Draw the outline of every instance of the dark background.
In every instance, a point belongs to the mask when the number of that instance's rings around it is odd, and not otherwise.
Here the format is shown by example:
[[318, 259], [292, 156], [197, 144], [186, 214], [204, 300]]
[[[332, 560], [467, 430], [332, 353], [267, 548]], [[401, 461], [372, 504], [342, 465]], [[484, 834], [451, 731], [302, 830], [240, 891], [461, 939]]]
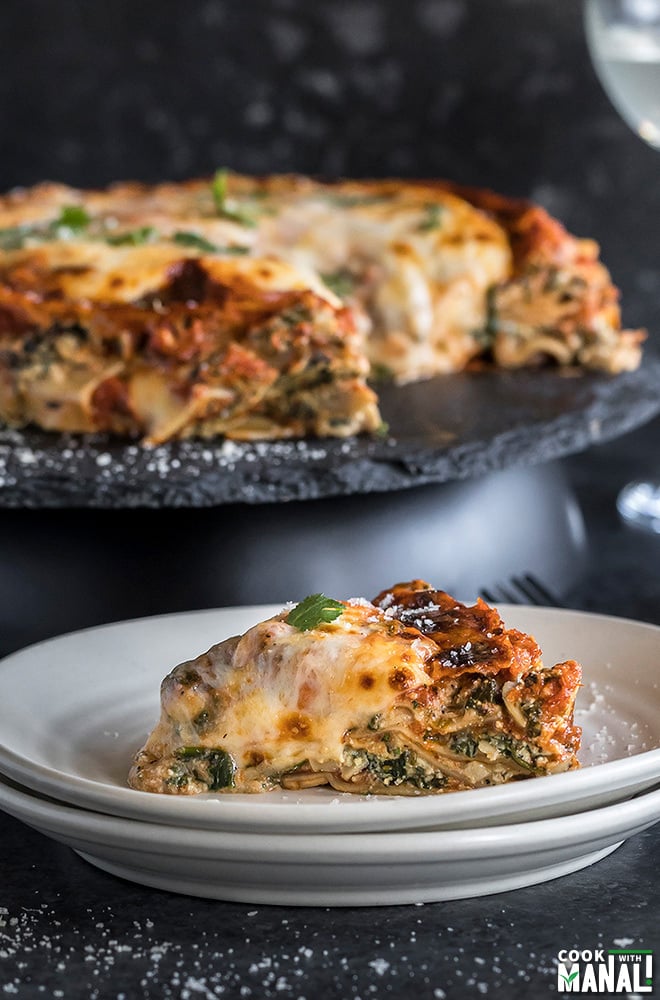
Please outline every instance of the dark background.
[[[102, 185], [122, 177], [155, 180], [209, 173], [219, 166], [254, 172], [296, 171], [335, 175], [441, 176], [538, 200], [577, 234], [595, 237], [621, 291], [625, 325], [647, 327], [652, 344], [660, 338], [660, 157], [629, 129], [609, 103], [591, 66], [582, 28], [582, 4], [576, 0], [191, 0], [183, 5], [179, 0], [2, 0], [0, 7], [0, 190], [49, 178], [83, 186]], [[5, 612], [0, 612], [0, 653], [43, 636], [104, 620], [223, 602], [215, 593], [199, 595], [191, 579], [186, 600], [165, 581], [153, 590], [154, 566], [168, 567], [174, 535], [191, 530], [191, 518], [170, 513], [114, 512], [73, 514], [26, 511], [4, 513]], [[563, 463], [585, 513], [591, 541], [591, 564], [574, 604], [660, 621], [659, 547], [621, 527], [614, 508], [617, 492], [631, 476], [656, 471], [660, 420], [649, 426]], [[194, 514], [190, 559], [210, 539], [216, 512]], [[123, 570], [113, 577], [102, 548], [83, 541], [93, 536], [116, 545]], [[83, 593], [97, 594], [100, 579], [115, 596], [111, 603], [101, 587], [105, 611], [86, 606]], [[631, 570], [645, 585], [631, 589]], [[69, 543], [79, 529], [83, 540], [76, 548]], [[61, 584], [63, 559], [68, 583]]]
[[0, 9], [1, 122], [0, 189], [50, 178], [90, 187], [125, 177], [153, 180], [207, 173], [221, 165], [251, 172], [298, 171], [334, 175], [442, 176], [537, 199], [578, 234], [596, 237], [624, 295], [626, 325], [659, 329], [660, 298], [659, 158], [630, 131], [611, 107], [592, 70], [583, 36], [578, 0], [194, 0], [114, 0], [105, 4], [80, 0], [4, 0]]

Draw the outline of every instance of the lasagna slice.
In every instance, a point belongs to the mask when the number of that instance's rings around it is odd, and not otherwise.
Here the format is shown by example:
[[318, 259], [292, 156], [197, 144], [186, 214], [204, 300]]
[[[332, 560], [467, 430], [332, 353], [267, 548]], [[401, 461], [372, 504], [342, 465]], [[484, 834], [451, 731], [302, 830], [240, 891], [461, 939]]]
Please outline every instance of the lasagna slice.
[[318, 280], [281, 261], [205, 253], [203, 246], [183, 249], [175, 243], [138, 246], [111, 246], [81, 240], [51, 242], [7, 252], [0, 262], [0, 413], [10, 424], [36, 423], [43, 428], [78, 432], [99, 431], [141, 436], [149, 445], [179, 437], [223, 435], [236, 439], [264, 439], [308, 435], [344, 436], [377, 429], [380, 423], [375, 393], [366, 385], [368, 367], [351, 314]]
[[574, 660], [546, 667], [533, 637], [505, 627], [497, 611], [480, 600], [470, 607], [418, 580], [384, 591], [371, 603], [361, 599], [337, 602], [318, 594], [175, 668], [161, 684], [161, 719], [134, 760], [128, 783], [137, 790], [173, 794], [212, 792], [261, 792], [277, 787], [296, 790], [324, 784], [345, 792], [413, 795], [473, 788], [575, 769], [581, 731], [573, 724], [573, 709], [582, 671]]
[[489, 289], [488, 319], [485, 337], [490, 354], [497, 365], [508, 369], [553, 362], [563, 366], [573, 365], [614, 374], [639, 367], [641, 346], [646, 335], [643, 330], [622, 330], [618, 291], [612, 283], [610, 274], [599, 259], [599, 246], [594, 240], [576, 238], [542, 208], [526, 200], [509, 198], [491, 192], [444, 183], [447, 187], [486, 213], [506, 230], [512, 254], [512, 268], [509, 276]]

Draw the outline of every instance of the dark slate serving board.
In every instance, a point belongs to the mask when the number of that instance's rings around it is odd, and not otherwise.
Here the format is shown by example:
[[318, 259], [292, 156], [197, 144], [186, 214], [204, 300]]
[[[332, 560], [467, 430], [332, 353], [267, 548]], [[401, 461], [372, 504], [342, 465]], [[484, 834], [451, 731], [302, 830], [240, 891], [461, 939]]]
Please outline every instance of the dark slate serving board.
[[380, 386], [381, 410], [390, 432], [382, 437], [244, 443], [190, 440], [150, 449], [101, 436], [57, 435], [36, 430], [0, 430], [0, 507], [197, 507], [239, 502], [261, 503], [403, 489], [427, 483], [461, 479], [513, 465], [544, 462], [627, 432], [660, 412], [660, 359], [647, 356], [641, 370], [617, 376], [563, 373], [556, 370], [467, 372], [402, 387]]

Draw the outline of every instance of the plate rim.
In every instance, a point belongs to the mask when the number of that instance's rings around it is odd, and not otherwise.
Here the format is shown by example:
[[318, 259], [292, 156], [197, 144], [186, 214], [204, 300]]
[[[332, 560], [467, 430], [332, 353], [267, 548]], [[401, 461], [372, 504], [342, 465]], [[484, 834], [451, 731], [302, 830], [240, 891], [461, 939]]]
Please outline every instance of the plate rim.
[[[108, 846], [140, 843], [149, 847], [158, 843], [168, 849], [158, 853], [177, 857], [188, 856], [192, 848], [197, 858], [213, 857], [220, 851], [264, 861], [307, 862], [317, 850], [328, 864], [342, 864], [360, 848], [369, 848], [359, 863], [378, 864], [404, 860], [403, 849], [410, 852], [410, 865], [427, 859], [468, 861], [488, 850], [492, 858], [535, 854], [534, 845], [542, 842], [544, 850], [558, 849], [569, 843], [580, 847], [597, 837], [630, 837], [660, 821], [660, 785], [630, 800], [571, 815], [493, 827], [474, 828], [462, 831], [459, 839], [453, 830], [339, 833], [323, 835], [301, 834], [295, 837], [285, 834], [244, 833], [183, 828], [120, 818], [46, 800], [19, 787], [15, 788], [0, 777], [0, 807], [4, 812], [7, 799], [15, 799], [25, 814], [44, 817], [73, 834], [106, 837], [100, 841]], [[15, 817], [30, 825], [30, 821], [11, 812]]]

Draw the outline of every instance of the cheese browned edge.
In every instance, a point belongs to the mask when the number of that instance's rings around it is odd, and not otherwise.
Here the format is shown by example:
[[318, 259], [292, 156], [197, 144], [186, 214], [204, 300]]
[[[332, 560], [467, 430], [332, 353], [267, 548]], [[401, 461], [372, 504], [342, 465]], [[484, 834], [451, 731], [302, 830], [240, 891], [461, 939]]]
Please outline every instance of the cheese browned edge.
[[[380, 425], [374, 396], [364, 383], [370, 362], [373, 374], [405, 382], [460, 370], [481, 356], [509, 368], [553, 362], [615, 373], [638, 366], [643, 332], [622, 330], [616, 291], [592, 241], [576, 239], [537, 205], [443, 182], [387, 180], [322, 183], [296, 176], [253, 178], [232, 174], [224, 178], [222, 202], [209, 179], [160, 185], [117, 184], [104, 191], [83, 191], [51, 183], [9, 193], [0, 200], [0, 418], [16, 426], [31, 422], [49, 429], [141, 435], [151, 443], [189, 435], [264, 438], [305, 434], [348, 435]], [[277, 330], [266, 338], [253, 327], [273, 320]], [[290, 321], [302, 302], [304, 328]]]
[[[48, 253], [43, 248], [16, 252], [4, 277], [12, 286], [0, 284], [0, 313], [7, 321], [0, 338], [0, 414], [13, 425], [31, 421], [46, 429], [140, 434], [151, 445], [176, 437], [224, 435], [236, 439], [262, 439], [309, 435], [345, 436], [378, 428], [380, 420], [375, 393], [365, 384], [369, 366], [361, 350], [351, 314], [319, 284], [314, 288], [283, 261], [186, 256], [173, 246], [102, 248], [102, 269], [97, 246], [59, 244]], [[94, 286], [78, 297], [66, 293], [67, 282]]]
[[341, 602], [338, 618], [303, 631], [288, 622], [289, 609], [175, 668], [161, 684], [161, 719], [136, 757], [128, 779], [131, 786], [144, 791], [186, 795], [209, 791], [261, 792], [278, 786], [292, 790], [327, 784], [340, 791], [415, 795], [479, 787], [576, 768], [580, 733], [572, 718], [582, 672], [574, 660], [546, 667], [533, 637], [505, 627], [497, 611], [480, 600], [470, 607], [418, 580], [383, 591], [372, 603], [360, 599]]

